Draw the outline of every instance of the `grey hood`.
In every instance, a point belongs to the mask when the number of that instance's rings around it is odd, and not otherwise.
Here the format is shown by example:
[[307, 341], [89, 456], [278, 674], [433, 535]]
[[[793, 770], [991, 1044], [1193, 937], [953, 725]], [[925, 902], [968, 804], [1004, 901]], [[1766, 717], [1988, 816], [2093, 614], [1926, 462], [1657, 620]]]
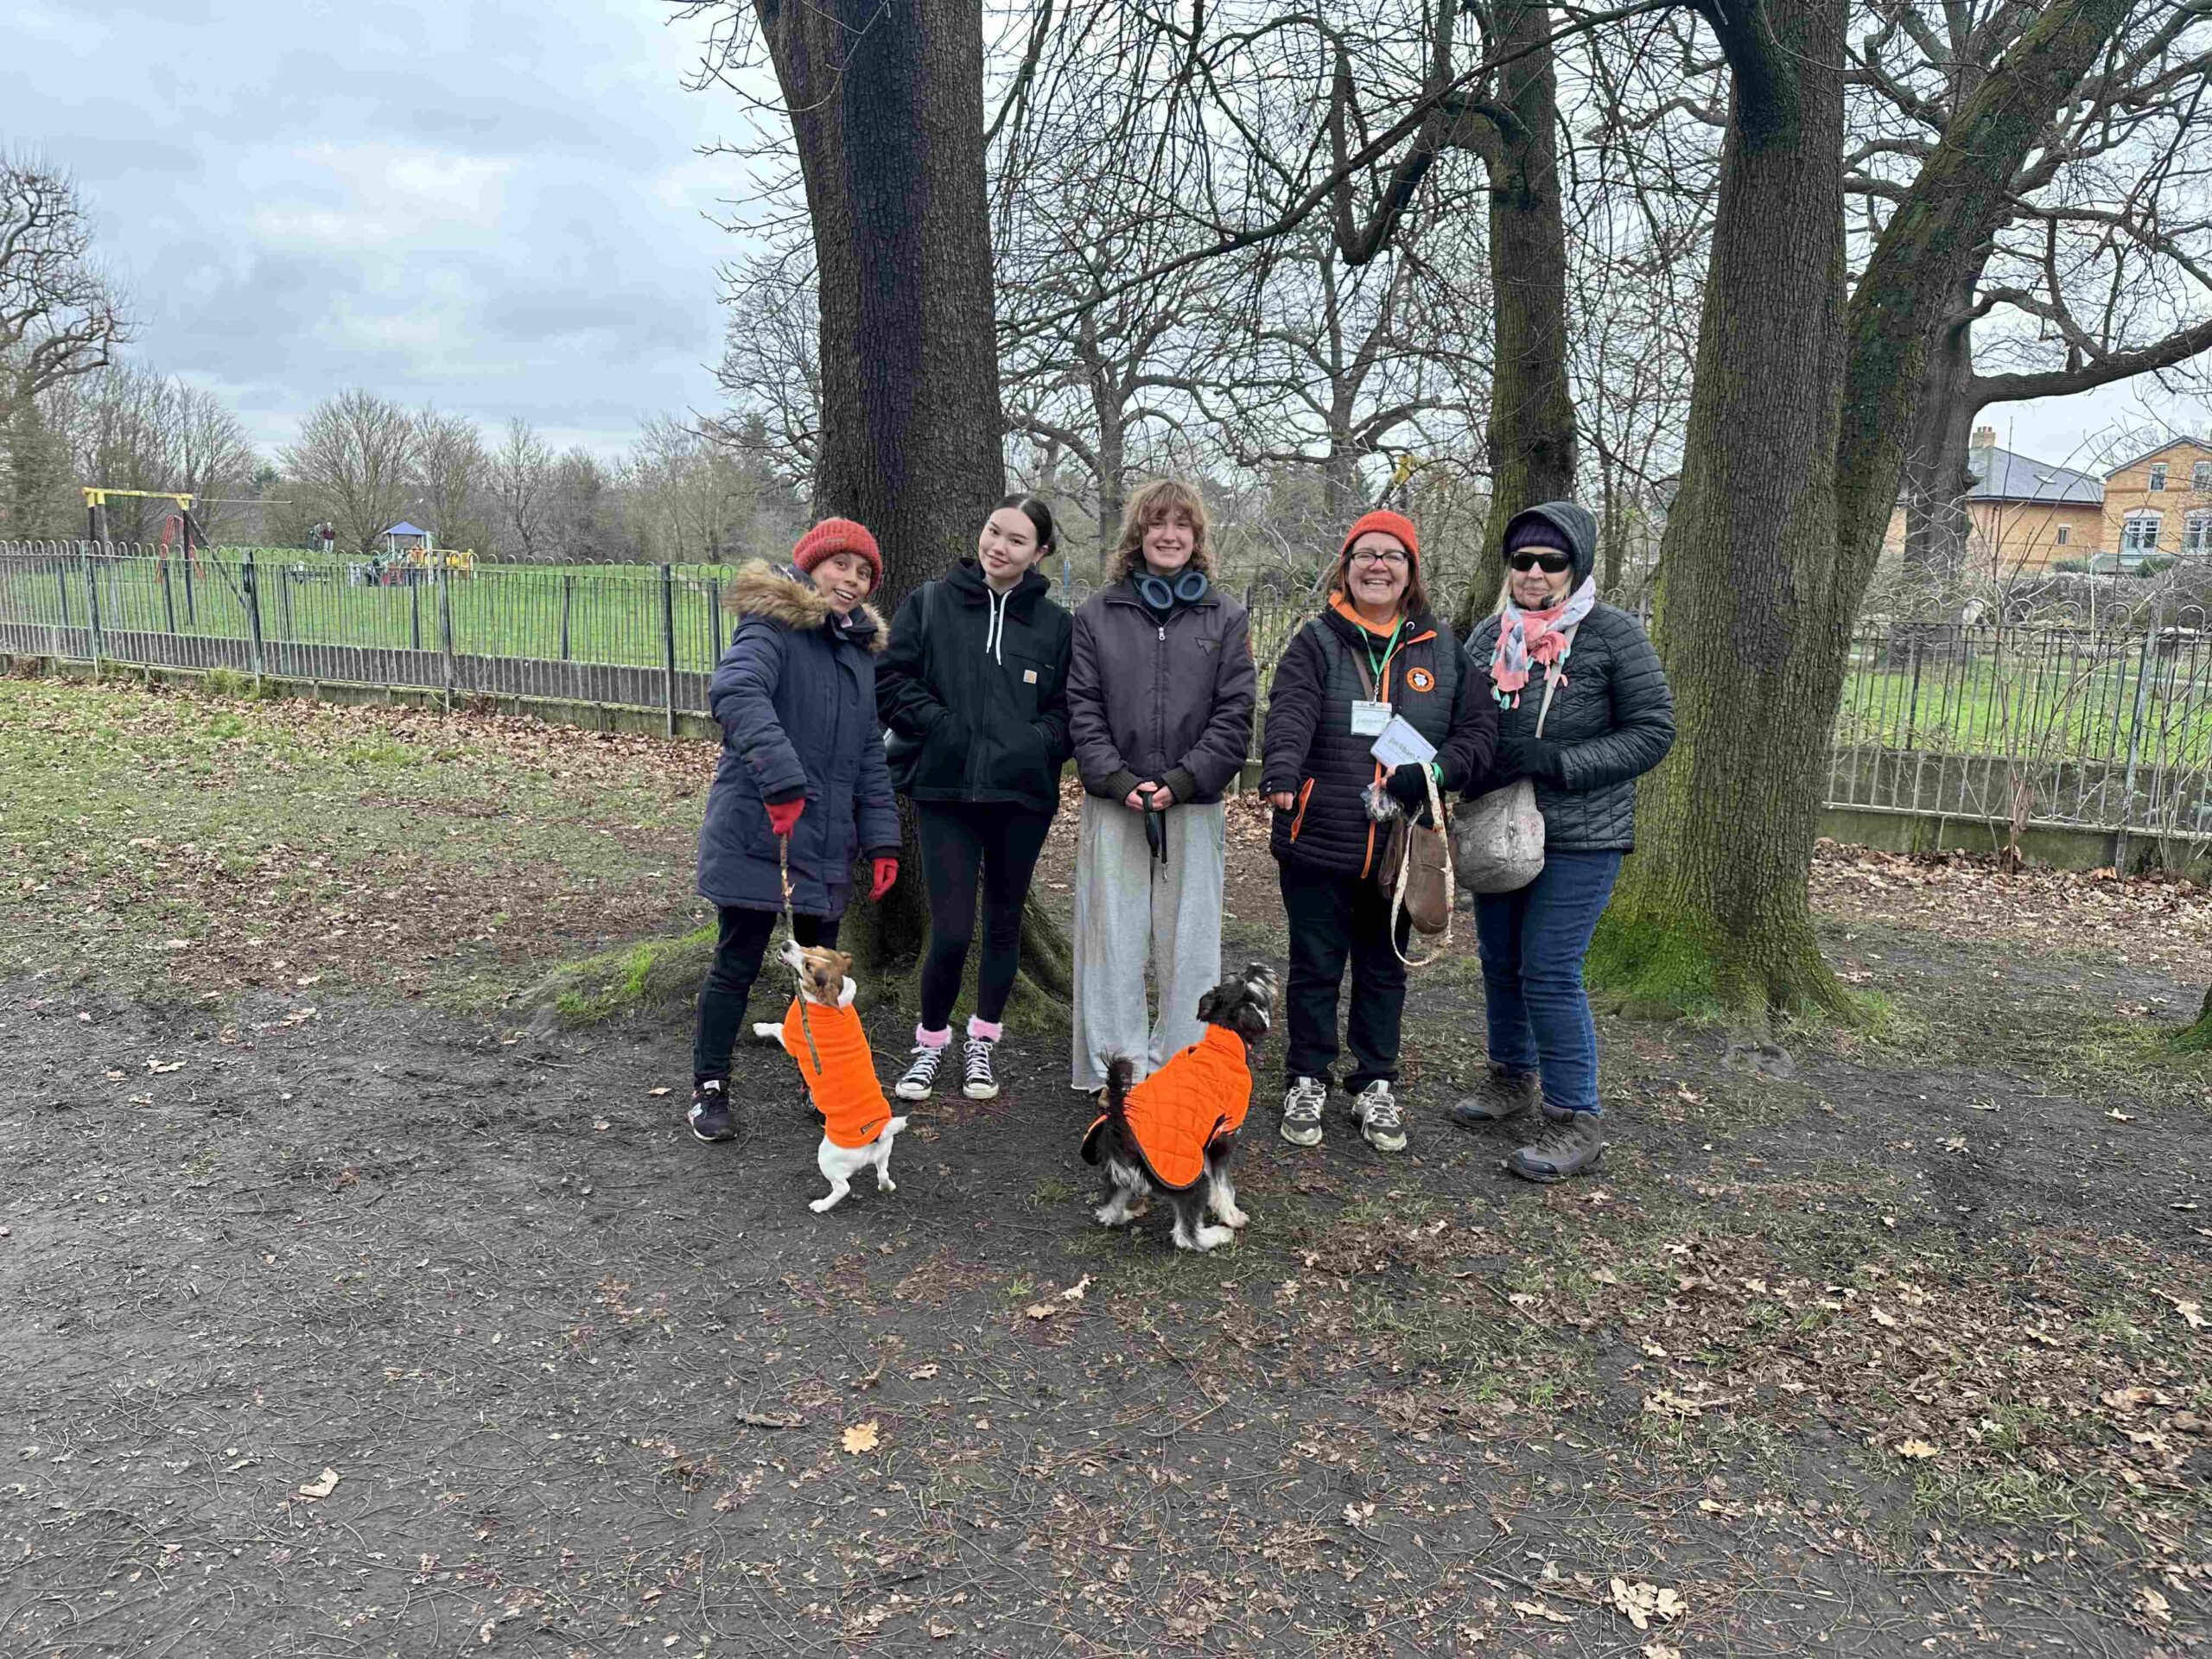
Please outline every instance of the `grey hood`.
[[1538, 519], [1548, 524], [1565, 535], [1573, 557], [1573, 586], [1578, 587], [1593, 573], [1597, 556], [1598, 527], [1594, 516], [1586, 508], [1573, 501], [1560, 500], [1539, 504], [1522, 510], [1508, 521], [1500, 545], [1504, 546], [1516, 526], [1525, 520]]

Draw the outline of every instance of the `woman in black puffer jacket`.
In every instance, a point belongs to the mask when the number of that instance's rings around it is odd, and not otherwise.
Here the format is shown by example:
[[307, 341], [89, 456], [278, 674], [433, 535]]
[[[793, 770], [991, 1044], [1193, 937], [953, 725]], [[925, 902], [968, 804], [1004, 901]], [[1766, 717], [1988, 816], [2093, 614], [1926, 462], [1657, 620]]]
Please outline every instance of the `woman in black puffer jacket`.
[[1510, 522], [1502, 543], [1509, 565], [1505, 610], [1475, 630], [1466, 646], [1466, 673], [1500, 709], [1497, 760], [1469, 785], [1470, 797], [1529, 778], [1545, 824], [1545, 866], [1534, 881], [1518, 892], [1477, 897], [1477, 924], [1486, 988], [1490, 1065], [1483, 1085], [1450, 1110], [1453, 1121], [1471, 1128], [1516, 1117], [1541, 1101], [1548, 1125], [1540, 1138], [1510, 1154], [1507, 1167], [1528, 1179], [1551, 1182], [1593, 1167], [1603, 1157], [1595, 1032], [1582, 979], [1583, 959], [1634, 835], [1634, 780], [1664, 758], [1675, 736], [1671, 696], [1656, 654], [1635, 617], [1595, 599], [1595, 521], [1576, 504], [1554, 501], [1525, 510]]
[[1072, 620], [1048, 595], [1050, 583], [1038, 567], [1055, 545], [1052, 515], [1042, 499], [1018, 492], [998, 503], [979, 534], [977, 556], [915, 591], [899, 609], [877, 680], [880, 712], [889, 730], [893, 785], [913, 801], [931, 921], [919, 982], [920, 1014], [911, 1064], [894, 1088], [901, 1100], [927, 1099], [951, 1039], [950, 1020], [976, 928], [978, 877], [983, 892], [983, 951], [962, 1058], [962, 1090], [968, 1098], [993, 1099], [999, 1093], [991, 1057], [1018, 969], [1023, 906], [1059, 798], [1059, 774], [1071, 753], [1066, 691]]
[[1402, 715], [1439, 753], [1430, 764], [1440, 793], [1455, 791], [1491, 761], [1497, 727], [1496, 707], [1467, 672], [1452, 630], [1428, 610], [1414, 524], [1395, 512], [1375, 512], [1356, 522], [1341, 550], [1327, 609], [1294, 634], [1274, 676], [1265, 725], [1262, 786], [1275, 808], [1271, 837], [1289, 923], [1291, 969], [1285, 996], [1287, 1029], [1281, 1136], [1294, 1146], [1317, 1144], [1337, 1046], [1337, 1001], [1349, 956], [1352, 986], [1346, 1033], [1355, 1064], [1344, 1084], [1363, 1136], [1380, 1151], [1405, 1147], [1401, 1109], [1394, 1096], [1406, 985], [1406, 918], [1393, 925], [1374, 870], [1386, 832], [1369, 817], [1363, 796], [1380, 781], [1405, 810], [1427, 821], [1430, 778], [1415, 764], [1386, 772], [1370, 750], [1389, 715]]

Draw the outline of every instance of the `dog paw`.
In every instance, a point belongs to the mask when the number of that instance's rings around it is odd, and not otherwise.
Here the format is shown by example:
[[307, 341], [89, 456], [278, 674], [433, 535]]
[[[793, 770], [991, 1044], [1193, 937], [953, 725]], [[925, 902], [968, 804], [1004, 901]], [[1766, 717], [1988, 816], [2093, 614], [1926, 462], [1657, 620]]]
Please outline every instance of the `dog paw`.
[[818, 1214], [824, 1213], [835, 1206], [840, 1196], [833, 1194], [811, 1202], [809, 1206], [813, 1212]]
[[887, 1176], [880, 1173], [877, 1181], [878, 1191], [887, 1193], [897, 1192], [896, 1184]]
[[1121, 1224], [1127, 1217], [1118, 1205], [1109, 1202], [1095, 1206], [1093, 1212], [1095, 1219], [1103, 1227], [1113, 1228]]
[[1196, 1230], [1196, 1248], [1201, 1251], [1210, 1251], [1222, 1245], [1233, 1242], [1236, 1234], [1230, 1228], [1202, 1225]]
[[1248, 1211], [1234, 1207], [1227, 1207], [1217, 1211], [1220, 1221], [1230, 1229], [1241, 1229], [1247, 1225], [1251, 1218]]

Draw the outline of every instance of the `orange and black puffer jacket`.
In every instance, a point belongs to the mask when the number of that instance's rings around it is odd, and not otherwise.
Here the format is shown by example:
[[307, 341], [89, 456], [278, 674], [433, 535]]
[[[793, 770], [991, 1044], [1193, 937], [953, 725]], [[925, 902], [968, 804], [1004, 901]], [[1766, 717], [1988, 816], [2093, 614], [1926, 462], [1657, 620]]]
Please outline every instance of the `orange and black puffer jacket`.
[[[850, 1149], [871, 1145], [893, 1116], [877, 1077], [864, 1028], [855, 1008], [807, 1006], [802, 1027], [801, 1001], [794, 997], [781, 1027], [781, 1044], [798, 1063], [817, 1109], [824, 1116], [826, 1137], [835, 1145]], [[821, 1063], [818, 1071], [807, 1039], [810, 1029]]]
[[[1124, 1103], [1124, 1115], [1137, 1150], [1156, 1184], [1171, 1191], [1186, 1191], [1202, 1179], [1205, 1150], [1217, 1138], [1241, 1128], [1249, 1109], [1252, 1083], [1245, 1043], [1234, 1031], [1210, 1025], [1200, 1040], [1173, 1055], [1158, 1071], [1130, 1090]], [[1109, 1116], [1103, 1114], [1088, 1129], [1082, 1148], [1086, 1162], [1099, 1162], [1097, 1141]]]

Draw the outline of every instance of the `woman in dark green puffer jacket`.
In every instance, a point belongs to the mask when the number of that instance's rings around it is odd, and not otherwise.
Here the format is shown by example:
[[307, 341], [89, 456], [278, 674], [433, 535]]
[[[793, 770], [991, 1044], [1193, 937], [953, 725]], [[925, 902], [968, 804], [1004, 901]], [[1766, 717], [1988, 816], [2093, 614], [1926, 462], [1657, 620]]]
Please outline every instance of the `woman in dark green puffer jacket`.
[[1634, 781], [1665, 757], [1675, 736], [1671, 695], [1656, 654], [1635, 617], [1595, 599], [1595, 524], [1589, 512], [1568, 501], [1529, 507], [1509, 522], [1503, 543], [1508, 563], [1506, 608], [1470, 636], [1465, 667], [1500, 705], [1497, 760], [1465, 791], [1470, 798], [1529, 778], [1546, 826], [1545, 868], [1526, 888], [1476, 899], [1478, 938], [1486, 988], [1490, 1065], [1483, 1085], [1449, 1114], [1465, 1127], [1511, 1120], [1541, 1101], [1548, 1125], [1541, 1137], [1511, 1154], [1507, 1167], [1529, 1180], [1554, 1181], [1592, 1167], [1603, 1158], [1595, 1030], [1582, 980], [1582, 961], [1634, 836]]

